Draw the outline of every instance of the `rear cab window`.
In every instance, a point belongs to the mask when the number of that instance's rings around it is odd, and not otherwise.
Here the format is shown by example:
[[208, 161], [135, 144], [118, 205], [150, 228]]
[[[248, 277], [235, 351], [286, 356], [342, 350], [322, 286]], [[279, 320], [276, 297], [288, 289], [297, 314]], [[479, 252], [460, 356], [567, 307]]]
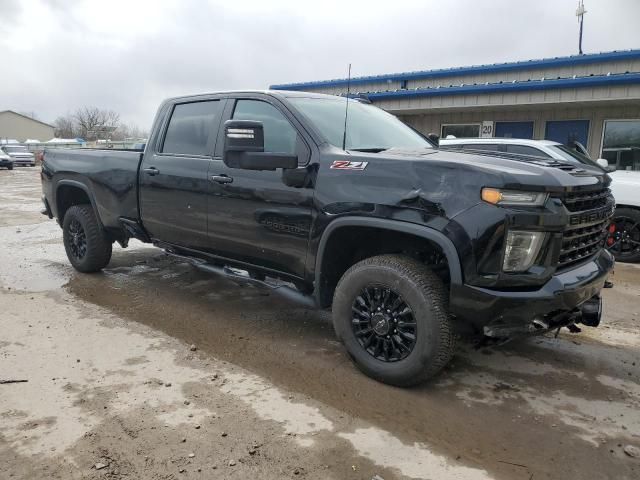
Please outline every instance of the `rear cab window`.
[[500, 151], [500, 145], [498, 144], [463, 144], [462, 147], [465, 150], [473, 150], [492, 151], [496, 151], [494, 152]]
[[512, 144], [506, 144], [507, 152], [510, 153], [539, 157], [546, 158], [552, 158], [547, 153], [537, 148], [524, 145]]

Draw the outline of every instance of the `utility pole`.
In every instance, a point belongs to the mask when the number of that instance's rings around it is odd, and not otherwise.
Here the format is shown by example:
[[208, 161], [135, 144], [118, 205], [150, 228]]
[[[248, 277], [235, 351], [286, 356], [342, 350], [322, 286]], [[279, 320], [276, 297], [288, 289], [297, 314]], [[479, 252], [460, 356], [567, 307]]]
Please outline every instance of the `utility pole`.
[[583, 53], [582, 47], [583, 27], [584, 14], [587, 12], [584, 6], [584, 0], [578, 0], [578, 6], [576, 12], [576, 16], [578, 17], [579, 27], [579, 54], [582, 55]]

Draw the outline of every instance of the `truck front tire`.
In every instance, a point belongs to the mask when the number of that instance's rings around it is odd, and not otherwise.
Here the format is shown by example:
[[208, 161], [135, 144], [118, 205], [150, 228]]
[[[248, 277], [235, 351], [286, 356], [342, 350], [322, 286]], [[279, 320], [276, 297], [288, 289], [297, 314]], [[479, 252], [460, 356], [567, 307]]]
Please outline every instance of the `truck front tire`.
[[67, 256], [73, 267], [80, 272], [87, 273], [98, 272], [109, 263], [112, 253], [112, 243], [105, 233], [97, 218], [91, 205], [84, 204], [70, 207], [65, 213], [63, 221], [63, 240]]
[[382, 255], [366, 259], [352, 266], [341, 278], [336, 288], [333, 303], [333, 321], [336, 334], [357, 366], [370, 377], [387, 384], [405, 387], [421, 383], [434, 376], [449, 362], [454, 352], [454, 336], [447, 309], [446, 291], [441, 281], [428, 267], [409, 257], [401, 255]]

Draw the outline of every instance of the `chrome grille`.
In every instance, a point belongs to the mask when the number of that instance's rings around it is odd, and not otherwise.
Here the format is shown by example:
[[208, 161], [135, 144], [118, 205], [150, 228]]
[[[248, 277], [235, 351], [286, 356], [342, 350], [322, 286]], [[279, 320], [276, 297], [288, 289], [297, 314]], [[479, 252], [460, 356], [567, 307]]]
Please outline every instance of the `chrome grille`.
[[571, 213], [568, 226], [563, 235], [562, 246], [560, 254], [558, 268], [565, 269], [583, 261], [593, 256], [603, 248], [607, 235], [607, 230], [613, 210], [613, 200], [609, 188], [586, 192], [575, 192], [564, 195], [563, 202], [566, 207]]

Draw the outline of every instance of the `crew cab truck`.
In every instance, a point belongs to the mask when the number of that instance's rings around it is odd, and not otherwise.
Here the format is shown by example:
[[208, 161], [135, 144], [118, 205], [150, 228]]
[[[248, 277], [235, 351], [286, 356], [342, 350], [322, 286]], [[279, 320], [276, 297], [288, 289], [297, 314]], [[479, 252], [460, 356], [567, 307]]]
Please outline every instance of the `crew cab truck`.
[[332, 312], [335, 332], [358, 367], [373, 378], [398, 386], [412, 385], [436, 375], [453, 356], [455, 338], [474, 336], [503, 340], [578, 325], [598, 326], [601, 314], [600, 290], [613, 266], [613, 257], [603, 247], [614, 202], [608, 188], [611, 179], [601, 169], [549, 160], [518, 161], [500, 156], [441, 151], [397, 118], [363, 101], [301, 92], [248, 91], [173, 98], [160, 105], [145, 152], [83, 149], [46, 151], [42, 168], [44, 213], [60, 223], [68, 259], [79, 272], [97, 272], [109, 263], [114, 241], [125, 247], [130, 238], [150, 242], [203, 268], [227, 273], [243, 269], [251, 282], [261, 282], [267, 277], [285, 280], [292, 288], [277, 288]]

